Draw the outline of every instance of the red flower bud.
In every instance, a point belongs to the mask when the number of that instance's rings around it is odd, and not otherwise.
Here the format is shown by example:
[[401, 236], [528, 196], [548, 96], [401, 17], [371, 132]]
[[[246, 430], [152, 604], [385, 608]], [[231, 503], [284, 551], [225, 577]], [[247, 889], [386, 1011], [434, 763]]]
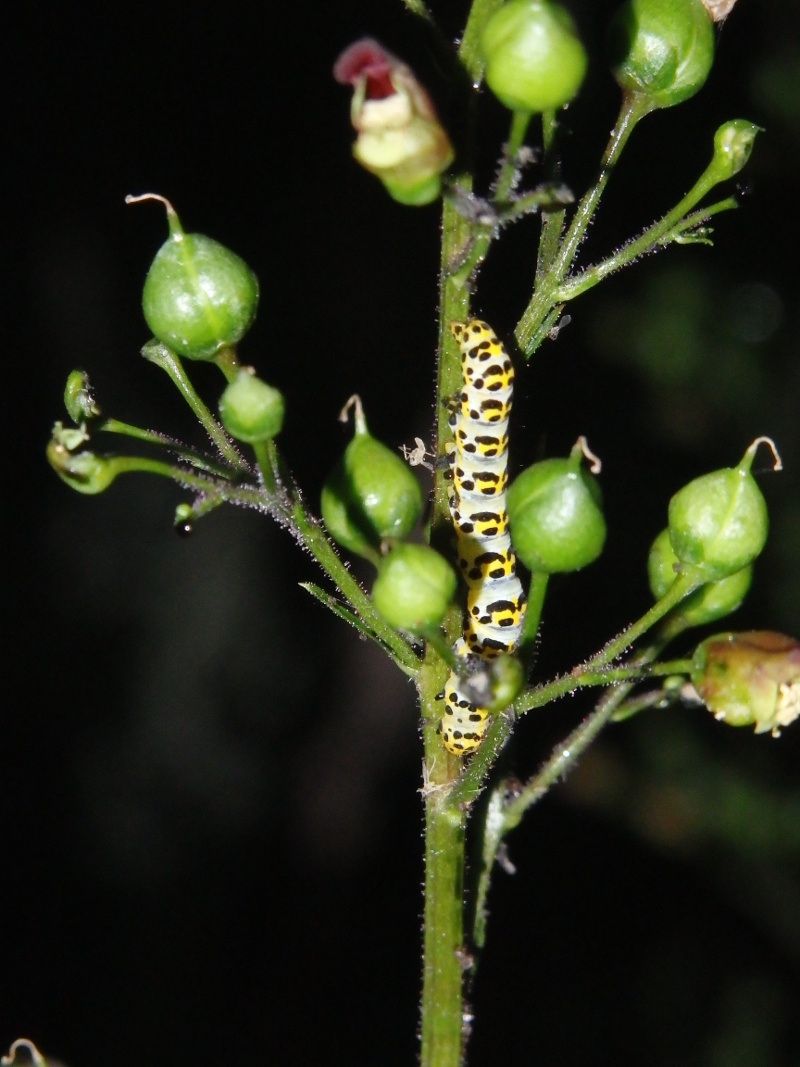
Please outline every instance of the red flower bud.
[[351, 44], [337, 59], [333, 73], [339, 83], [352, 85], [354, 92], [351, 108], [351, 121], [358, 135], [353, 150], [355, 157], [364, 168], [379, 178], [393, 199], [405, 204], [418, 205], [430, 203], [440, 195], [441, 185], [440, 176], [453, 160], [454, 154], [448, 136], [440, 123], [428, 94], [407, 66], [372, 39], [365, 38]]

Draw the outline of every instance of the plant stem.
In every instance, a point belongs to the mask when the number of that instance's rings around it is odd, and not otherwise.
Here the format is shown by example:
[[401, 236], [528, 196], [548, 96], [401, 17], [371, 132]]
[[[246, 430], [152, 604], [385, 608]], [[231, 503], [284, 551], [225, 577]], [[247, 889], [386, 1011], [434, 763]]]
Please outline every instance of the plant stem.
[[[149, 430], [109, 417], [91, 428], [93, 433], [106, 432], [128, 437], [169, 450], [199, 470], [225, 478], [234, 473], [230, 469], [176, 440], [158, 432]], [[237, 474], [242, 468], [237, 468]]]
[[457, 1067], [461, 1062], [462, 1034], [462, 968], [459, 956], [462, 946], [463, 872], [465, 817], [455, 815], [441, 796], [429, 795], [425, 811], [425, 912], [421, 1063], [422, 1067]]
[[551, 755], [536, 774], [526, 784], [516, 797], [505, 806], [503, 821], [503, 836], [519, 824], [524, 814], [531, 805], [539, 800], [589, 746], [608, 722], [617, 706], [621, 703], [631, 685], [627, 685], [609, 691], [601, 697], [596, 708], [563, 742], [556, 746]]
[[688, 195], [673, 211], [646, 230], [637, 238], [627, 243], [614, 254], [606, 259], [564, 281], [555, 295], [557, 302], [567, 302], [591, 288], [613, 272], [620, 269], [660, 245], [664, 245], [680, 239], [685, 232], [690, 231], [720, 212], [738, 208], [736, 197], [731, 197], [689, 215], [684, 213], [699, 200]]
[[[630, 675], [631, 680], [623, 682], [600, 697], [593, 711], [557, 746], [539, 770], [522, 788], [516, 787], [512, 795], [504, 782], [495, 787], [487, 808], [483, 839], [482, 868], [479, 877], [474, 931], [476, 944], [482, 946], [485, 940], [486, 916], [486, 903], [492, 871], [507, 833], [518, 825], [531, 806], [539, 801], [587, 749], [606, 725], [615, 719], [633, 685], [644, 673], [665, 674], [668, 668], [677, 668], [680, 673], [691, 668], [691, 661], [681, 660], [668, 664], [658, 664], [651, 672], [646, 670], [663, 648], [665, 642], [659, 638], [643, 649], [627, 667], [613, 674]], [[641, 707], [648, 706], [663, 699], [663, 691], [642, 698]], [[451, 795], [451, 803], [463, 792], [466, 780]], [[639, 708], [633, 704], [627, 714], [633, 714]]]
[[595, 184], [590, 188], [579, 203], [566, 234], [552, 258], [543, 262], [540, 254], [540, 272], [534, 293], [515, 330], [515, 336], [521, 351], [529, 358], [541, 342], [545, 333], [541, 328], [557, 303], [557, 290], [569, 270], [590, 223], [615, 164], [633, 129], [645, 112], [640, 102], [633, 98], [625, 98], [604, 154], [600, 173]]
[[465, 28], [458, 51], [459, 59], [467, 71], [474, 86], [478, 86], [483, 77], [484, 63], [478, 44], [480, 35], [487, 20], [496, 9], [500, 7], [502, 0], [473, 0]]
[[[511, 127], [493, 197], [494, 205], [502, 211], [507, 205], [507, 199], [512, 190], [517, 172], [517, 161], [530, 121], [531, 116], [527, 113], [515, 112], [512, 117]], [[454, 284], [459, 287], [466, 286], [472, 282], [476, 271], [487, 255], [489, 248], [499, 231], [498, 222], [474, 223], [472, 230], [472, 238], [468, 254], [452, 276]], [[531, 194], [520, 213], [534, 209], [544, 200], [549, 199], [552, 194], [548, 191]], [[513, 212], [507, 216], [508, 221], [514, 216]]]
[[165, 371], [179, 390], [217, 449], [229, 465], [236, 470], [249, 473], [248, 468], [235, 446], [194, 389], [178, 357], [167, 346], [151, 341], [141, 350], [145, 358], [159, 366]]
[[421, 673], [419, 685], [424, 722], [425, 773], [422, 791], [425, 803], [425, 852], [423, 989], [421, 1011], [421, 1067], [457, 1067], [462, 1061], [463, 1030], [462, 983], [463, 973], [463, 886], [466, 810], [455, 808], [448, 802], [448, 796], [461, 768], [461, 761], [444, 750], [437, 729], [440, 710], [436, 695], [444, 684], [447, 668], [430, 649]]
[[[218, 487], [215, 483], [203, 477], [191, 473], [181, 468], [148, 457], [128, 456], [114, 456], [107, 459], [108, 463], [113, 466], [117, 474], [139, 472], [154, 474], [166, 477], [184, 486], [205, 494], [214, 494]], [[235, 495], [234, 489], [231, 496]]]
[[534, 570], [531, 574], [522, 631], [518, 645], [518, 652], [525, 658], [526, 651], [529, 651], [538, 633], [549, 577], [548, 573]]
[[255, 443], [253, 447], [262, 480], [265, 497], [273, 506], [274, 513], [290, 530], [299, 542], [315, 559], [364, 624], [362, 632], [376, 640], [407, 675], [415, 676], [419, 669], [419, 658], [409, 643], [385, 621], [375, 608], [370, 597], [353, 576], [327, 536], [321, 524], [306, 508], [296, 484], [283, 463], [274, 439]]
[[[691, 660], [678, 660], [665, 665], [649, 666], [667, 642], [678, 631], [665, 627], [652, 643], [632, 660], [615, 668], [608, 668], [609, 664], [637, 639], [650, 629], [686, 596], [703, 583], [690, 573], [678, 576], [670, 589], [648, 612], [582, 665], [567, 674], [525, 691], [516, 699], [510, 714], [497, 715], [486, 733], [478, 751], [464, 770], [450, 795], [450, 805], [460, 808], [472, 804], [483, 788], [489, 770], [495, 761], [510, 732], [510, 719], [512, 715], [517, 718], [581, 688], [617, 684], [613, 691], [621, 701], [635, 682], [649, 675], [683, 673], [691, 669]], [[580, 750], [565, 743], [560, 749], [570, 748], [574, 757]]]
[[[688, 571], [679, 574], [665, 595], [656, 602], [648, 611], [584, 664], [578, 674], [593, 671], [610, 663], [658, 622], [682, 600], [703, 583], [694, 573]], [[638, 656], [636, 663], [644, 662]]]
[[[445, 751], [436, 728], [440, 711], [435, 697], [444, 685], [448, 668], [429, 643], [419, 685], [425, 755], [426, 779], [422, 788], [425, 798], [425, 849], [423, 979], [421, 1007], [421, 1067], [459, 1067], [462, 1053], [462, 969], [458, 958], [463, 946], [463, 880], [466, 812], [451, 809], [446, 798], [461, 769], [461, 761]], [[451, 320], [463, 321], [469, 317], [469, 289], [455, 283], [445, 267], [467, 232], [467, 223], [447, 201], [443, 207], [442, 267], [437, 395], [437, 455], [442, 455], [450, 435], [442, 401], [457, 392], [461, 384], [460, 354], [447, 326]], [[436, 473], [430, 536], [443, 541], [451, 528], [448, 500], [448, 486], [442, 471]], [[445, 620], [446, 640], [453, 642], [461, 627], [460, 611], [452, 610]]]
[[[590, 745], [626, 698], [636, 681], [624, 681], [601, 696], [595, 708], [563, 742], [556, 746], [549, 758], [540, 769], [504, 807], [502, 828], [496, 835], [498, 844], [509, 830], [517, 826], [526, 810], [540, 799]], [[663, 646], [662, 640], [657, 640], [640, 652], [628, 666], [634, 674], [638, 671], [640, 677], [646, 667], [657, 657]]]
[[[458, 1067], [462, 1060], [463, 1022], [461, 954], [463, 950], [463, 885], [466, 809], [454, 809], [446, 800], [462, 769], [461, 760], [445, 751], [436, 728], [442, 711], [436, 697], [445, 684], [449, 668], [429, 643], [418, 681], [425, 756], [423, 791], [425, 806], [425, 866], [423, 954], [423, 985], [421, 1003], [421, 1067]], [[443, 456], [451, 436], [444, 405], [446, 400], [460, 391], [462, 383], [460, 351], [448, 328], [451, 321], [468, 321], [470, 312], [470, 290], [464, 278], [453, 275], [454, 265], [463, 262], [473, 235], [471, 223], [457, 210], [455, 200], [447, 197], [443, 202], [439, 300], [439, 326], [436, 399], [436, 456]], [[474, 0], [458, 54], [474, 85], [480, 81], [482, 69], [477, 40], [481, 26], [500, 0]], [[429, 532], [433, 543], [449, 541], [452, 531], [448, 500], [449, 487], [442, 470], [436, 470]], [[454, 607], [443, 620], [446, 640], [452, 643], [460, 633], [461, 613]], [[453, 177], [453, 185], [467, 197], [472, 190], [472, 176], [466, 169]]]

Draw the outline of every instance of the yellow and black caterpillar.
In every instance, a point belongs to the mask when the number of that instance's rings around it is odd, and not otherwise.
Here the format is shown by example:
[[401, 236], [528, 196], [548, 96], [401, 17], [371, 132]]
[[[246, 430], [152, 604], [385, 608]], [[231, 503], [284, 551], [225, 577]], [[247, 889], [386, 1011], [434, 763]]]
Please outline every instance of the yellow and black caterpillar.
[[[485, 661], [513, 651], [520, 637], [525, 609], [525, 594], [516, 573], [516, 562], [509, 537], [506, 505], [508, 424], [512, 401], [514, 372], [510, 356], [488, 323], [475, 319], [465, 323], [452, 323], [449, 327], [460, 347], [462, 359], [462, 390], [453, 403], [449, 422], [455, 439], [445, 448], [454, 486], [449, 503], [456, 534], [459, 568], [467, 586], [467, 613], [463, 634], [454, 647], [455, 654], [468, 660], [471, 655]], [[441, 724], [442, 740], [447, 751], [462, 756], [478, 747], [486, 727], [487, 709], [474, 704], [456, 672], [450, 674], [443, 693], [445, 707]]]

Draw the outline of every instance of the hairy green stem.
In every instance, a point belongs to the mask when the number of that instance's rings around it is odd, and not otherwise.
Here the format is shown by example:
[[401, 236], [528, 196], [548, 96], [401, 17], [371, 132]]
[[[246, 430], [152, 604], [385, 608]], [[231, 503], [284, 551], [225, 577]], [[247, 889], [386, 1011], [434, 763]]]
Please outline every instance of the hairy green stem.
[[[544, 337], [541, 327], [558, 302], [557, 291], [572, 264], [615, 165], [635, 125], [645, 112], [636, 100], [625, 99], [605, 152], [597, 181], [587, 192], [579, 203], [566, 234], [553, 255], [543, 261], [540, 250], [540, 268], [534, 293], [516, 327], [515, 338], [520, 349], [528, 359]], [[552, 234], [547, 238], [552, 244]]]
[[202, 493], [214, 494], [218, 487], [212, 482], [200, 476], [191, 473], [179, 467], [146, 457], [130, 456], [107, 457], [106, 462], [113, 467], [116, 474], [140, 472], [154, 474], [168, 478], [184, 486]]
[[522, 630], [518, 646], [518, 652], [525, 658], [526, 651], [530, 651], [539, 629], [540, 621], [548, 584], [549, 574], [539, 571], [533, 571], [531, 575]]
[[670, 589], [639, 619], [633, 623], [582, 666], [581, 671], [591, 672], [612, 662], [645, 633], [663, 619], [679, 602], [704, 583], [693, 573], [687, 571], [678, 574]]
[[437, 730], [441, 708], [436, 696], [444, 684], [448, 669], [430, 648], [419, 678], [425, 760], [422, 792], [425, 806], [425, 885], [423, 951], [423, 986], [421, 1010], [421, 1067], [457, 1067], [462, 1062], [463, 1032], [462, 981], [463, 975], [463, 892], [466, 812], [453, 807], [447, 799], [461, 768], [461, 760], [445, 751]]
[[[448, 669], [432, 645], [428, 644], [419, 686], [425, 753], [425, 870], [424, 895], [423, 980], [421, 1007], [421, 1067], [459, 1067], [462, 1054], [462, 972], [458, 957], [463, 943], [463, 880], [466, 814], [451, 810], [446, 798], [460, 771], [461, 761], [444, 750], [437, 728], [441, 702], [435, 699], [444, 684]], [[443, 203], [442, 278], [440, 288], [440, 321], [437, 387], [437, 455], [442, 455], [450, 435], [443, 403], [461, 387], [460, 352], [448, 328], [449, 321], [465, 321], [469, 316], [469, 290], [446, 273], [446, 267], [467, 237], [467, 224], [450, 202]], [[445, 542], [451, 530], [447, 485], [443, 471], [437, 471], [430, 528], [432, 540]], [[445, 620], [446, 641], [453, 642], [461, 629], [460, 611], [453, 609]]]
[[265, 491], [272, 494], [278, 494], [281, 490], [281, 480], [278, 455], [276, 447], [273, 439], [253, 443], [252, 447], [255, 454]]
[[495, 10], [500, 7], [503, 0], [473, 0], [465, 28], [458, 51], [459, 58], [466, 70], [474, 86], [477, 87], [482, 79], [485, 65], [479, 46], [480, 35], [488, 19]]
[[503, 820], [503, 835], [518, 825], [527, 809], [541, 798], [547, 791], [565, 772], [595, 739], [610, 719], [615, 709], [624, 698], [629, 687], [622, 686], [604, 693], [596, 708], [553, 752], [537, 773], [523, 788], [515, 798], [506, 805]]
[[370, 598], [351, 574], [317, 523], [309, 518], [299, 506], [293, 513], [293, 523], [304, 545], [335, 583], [337, 588], [358, 613], [368, 626], [391, 651], [394, 659], [408, 673], [416, 673], [420, 663], [412, 647], [391, 627], [387, 624], [374, 607]]
[[[663, 648], [663, 640], [658, 639], [639, 654], [629, 667], [633, 680], [618, 685], [601, 696], [593, 712], [588, 716], [557, 746], [539, 770], [522, 788], [516, 787], [511, 793], [503, 782], [494, 790], [487, 809], [483, 836], [482, 867], [478, 882], [478, 899], [475, 918], [475, 941], [480, 947], [484, 944], [486, 929], [486, 902], [492, 870], [502, 848], [505, 836], [520, 823], [530, 807], [539, 801], [589, 747], [608, 723], [614, 720], [632, 686]], [[663, 699], [663, 693], [651, 694], [642, 702], [642, 707]], [[685, 666], [687, 661], [676, 661], [676, 664], [659, 666]], [[664, 673], [654, 669], [652, 673]]]
[[410, 644], [385, 621], [375, 608], [370, 597], [353, 576], [327, 536], [320, 522], [306, 509], [300, 493], [282, 460], [274, 440], [270, 439], [253, 445], [266, 498], [274, 502], [274, 509], [302, 545], [314, 558], [329, 577], [363, 623], [362, 631], [377, 641], [406, 674], [415, 676], [419, 668], [419, 658]]
[[419, 668], [419, 661], [413, 649], [378, 613], [368, 595], [352, 575], [325, 534], [320, 524], [308, 514], [300, 501], [296, 500], [293, 505], [290, 519], [292, 528], [301, 544], [307, 549], [333, 581], [339, 591], [363, 620], [367, 626], [391, 652], [393, 658], [406, 673], [415, 674]]
[[[445, 753], [431, 720], [437, 713], [428, 693], [421, 688], [428, 781], [426, 797], [426, 837], [425, 926], [422, 1009], [422, 1067], [454, 1067], [461, 1062], [462, 1000], [461, 976], [457, 955], [461, 947], [465, 812], [509, 733], [509, 719], [498, 715], [463, 775], [470, 786], [456, 785], [461, 769], [457, 760]], [[437, 451], [442, 456], [450, 433], [443, 412], [444, 402], [461, 388], [460, 354], [448, 328], [449, 322], [468, 320], [470, 307], [469, 279], [475, 262], [475, 227], [457, 211], [458, 196], [445, 199], [443, 207], [438, 378], [437, 383]], [[530, 336], [557, 317], [552, 297], [570, 265], [599, 200], [610, 170], [633, 125], [632, 116], [623, 109], [604, 159], [604, 168], [596, 186], [583, 198], [564, 241], [547, 252], [549, 260], [540, 294], [539, 285], [517, 330], [517, 340], [525, 354], [530, 354]], [[475, 0], [459, 54], [475, 83], [482, 72], [476, 44], [480, 26], [497, 3]], [[431, 532], [434, 541], [450, 530], [447, 486], [441, 470], [436, 476]], [[471, 176], [465, 172], [455, 177], [454, 186], [464, 197], [472, 193]], [[511, 141], [515, 156], [527, 126], [521, 119], [513, 124]], [[445, 630], [448, 641], [457, 637], [458, 615], [451, 611]], [[514, 161], [510, 150], [502, 178], [510, 189]], [[430, 645], [426, 657], [441, 665], [441, 659]], [[560, 233], [560, 219], [548, 234]], [[482, 236], [487, 245], [491, 235], [488, 230]]]
[[200, 453], [177, 440], [159, 432], [148, 430], [113, 418], [109, 418], [91, 427], [93, 433], [103, 432], [117, 434], [170, 450], [180, 458], [200, 470], [223, 478], [228, 477], [233, 473], [240, 473], [240, 468], [233, 472], [227, 467]]
[[[448, 666], [429, 643], [418, 682], [425, 754], [423, 792], [425, 803], [425, 851], [423, 975], [420, 1067], [458, 1067], [462, 1059], [463, 1035], [462, 969], [460, 961], [463, 948], [463, 882], [466, 812], [449, 806], [447, 798], [462, 769], [461, 760], [445, 751], [437, 730], [442, 704], [436, 699], [447, 678]], [[436, 451], [440, 458], [451, 436], [444, 404], [461, 389], [461, 356], [448, 324], [453, 321], [466, 322], [470, 316], [470, 291], [466, 279], [453, 274], [468, 254], [474, 234], [471, 223], [457, 210], [455, 196], [443, 200], [439, 298], [439, 325], [436, 400]], [[477, 43], [481, 27], [501, 0], [473, 0], [458, 55], [474, 86], [480, 82], [483, 67]], [[448, 503], [449, 487], [442, 470], [436, 470], [429, 533], [434, 544], [447, 544], [453, 534]], [[460, 634], [461, 613], [454, 605], [443, 622], [445, 638], [451, 644]], [[466, 168], [452, 178], [452, 185], [464, 198], [472, 194], [472, 176]]]
[[683, 235], [722, 211], [737, 209], [738, 205], [735, 197], [730, 197], [699, 211], [689, 214], [684, 213], [700, 198], [693, 199], [690, 193], [676, 209], [646, 230], [637, 238], [624, 245], [615, 254], [567, 279], [558, 289], [555, 297], [558, 302], [568, 302], [597, 284], [610, 274], [633, 262], [637, 258], [652, 251], [659, 245], [665, 245], [681, 239]]
[[[638, 678], [633, 681], [622, 682], [601, 696], [593, 712], [582, 721], [563, 742], [556, 746], [549, 758], [540, 769], [504, 807], [502, 832], [498, 834], [498, 841], [511, 829], [518, 825], [525, 811], [540, 799], [544, 794], [586, 750], [626, 698]], [[628, 667], [641, 678], [642, 668], [646, 668], [657, 657], [664, 643], [657, 639], [638, 654]]]
[[178, 389], [219, 452], [230, 466], [238, 471], [247, 472], [248, 468], [234, 444], [200, 398], [189, 379], [177, 355], [164, 345], [157, 342], [150, 342], [141, 350], [145, 358], [159, 366], [165, 371]]
[[662, 666], [649, 666], [674, 633], [666, 623], [650, 646], [638, 654], [632, 661], [611, 669], [607, 666], [637, 639], [654, 626], [678, 603], [701, 583], [693, 575], [679, 575], [668, 592], [643, 616], [587, 661], [567, 674], [535, 687], [527, 689], [517, 698], [509, 711], [496, 716], [486, 733], [478, 751], [464, 770], [450, 795], [450, 803], [459, 809], [472, 804], [484, 787], [486, 777], [508, 737], [513, 719], [550, 703], [581, 688], [616, 685], [615, 692], [627, 693], [635, 682], [652, 674], [685, 673], [686, 659]]

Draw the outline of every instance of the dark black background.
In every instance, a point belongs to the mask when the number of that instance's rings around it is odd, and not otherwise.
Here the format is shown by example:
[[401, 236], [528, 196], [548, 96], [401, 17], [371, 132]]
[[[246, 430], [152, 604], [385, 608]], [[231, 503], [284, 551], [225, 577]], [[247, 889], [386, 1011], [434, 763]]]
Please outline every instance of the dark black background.
[[[96, 498], [77, 497], [46, 466], [43, 451], [69, 369], [87, 368], [106, 413], [199, 442], [197, 428], [165, 378], [136, 355], [147, 334], [139, 308], [140, 283], [166, 229], [157, 205], [124, 206], [124, 194], [155, 190], [172, 198], [187, 229], [208, 233], [245, 256], [263, 283], [259, 318], [241, 353], [290, 398], [282, 448], [312, 502], [345, 437], [334, 416], [353, 390], [362, 394], [373, 431], [393, 446], [429, 433], [433, 399], [438, 210], [399, 208], [350, 160], [349, 94], [329, 77], [338, 50], [367, 33], [405, 57], [431, 87], [445, 118], [451, 105], [429, 33], [396, 2], [192, 5], [123, 2], [20, 6], [7, 18], [5, 120], [5, 493], [6, 624], [0, 808], [4, 898], [0, 912], [0, 1047], [24, 1033], [72, 1066], [153, 1062], [407, 1065], [415, 1061], [421, 895], [419, 751], [412, 688], [296, 586], [319, 575], [281, 530], [251, 512], [215, 512], [183, 542], [170, 529], [177, 490], [135, 476]], [[719, 727], [696, 710], [619, 726], [509, 842], [518, 876], [497, 875], [488, 944], [472, 995], [477, 1018], [470, 1063], [787, 1065], [800, 1061], [796, 1005], [800, 996], [800, 726], [777, 741]], [[634, 136], [587, 243], [586, 259], [606, 253], [675, 203], [707, 162], [716, 125], [740, 115], [766, 126], [747, 172], [741, 210], [717, 219], [714, 248], [674, 248], [581, 298], [569, 327], [520, 375], [514, 463], [564, 453], [581, 432], [602, 457], [610, 537], [604, 558], [584, 575], [553, 583], [538, 666], [543, 677], [584, 657], [648, 605], [643, 560], [673, 491], [693, 475], [737, 460], [756, 433], [776, 436], [787, 471], [762, 478], [774, 525], [753, 593], [734, 624], [800, 633], [800, 377], [797, 339], [800, 14], [779, 0], [742, 0], [719, 34], [718, 60], [707, 87], [689, 104], [651, 117]], [[616, 92], [597, 57], [581, 97], [568, 113], [564, 177], [579, 193], [589, 181], [615, 115]], [[485, 266], [474, 307], [509, 338], [530, 283], [534, 222], [511, 233]], [[574, 700], [520, 725], [507, 768], [526, 775], [589, 706]], [[481, 181], [489, 181], [504, 132], [500, 107], [484, 100]], [[610, 6], [586, 2], [572, 7], [596, 58]], [[447, 36], [457, 34], [466, 4], [434, 4]], [[211, 403], [221, 386], [209, 367], [194, 376]]]

